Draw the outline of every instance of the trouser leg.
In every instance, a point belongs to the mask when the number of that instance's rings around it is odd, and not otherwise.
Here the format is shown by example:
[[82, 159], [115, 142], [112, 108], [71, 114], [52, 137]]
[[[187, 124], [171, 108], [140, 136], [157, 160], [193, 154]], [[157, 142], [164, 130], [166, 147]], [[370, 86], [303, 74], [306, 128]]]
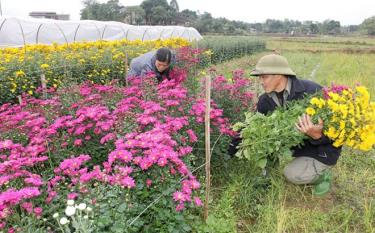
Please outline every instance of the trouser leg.
[[313, 158], [307, 157], [298, 157], [294, 159], [293, 160], [293, 161], [286, 166], [284, 170], [284, 175], [289, 182], [296, 184], [310, 184], [314, 183], [325, 170], [330, 168], [330, 166], [324, 164]]

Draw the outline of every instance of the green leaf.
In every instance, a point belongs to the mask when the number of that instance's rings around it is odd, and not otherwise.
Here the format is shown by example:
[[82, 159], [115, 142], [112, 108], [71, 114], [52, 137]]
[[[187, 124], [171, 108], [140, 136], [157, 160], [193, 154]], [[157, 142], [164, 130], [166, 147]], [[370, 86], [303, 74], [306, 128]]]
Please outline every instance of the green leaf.
[[192, 228], [188, 225], [186, 224], [185, 223], [182, 227], [185, 232], [191, 232]]
[[249, 149], [246, 149], [242, 152], [244, 153], [244, 157], [248, 159], [250, 159], [251, 155], [251, 153]]
[[267, 163], [267, 159], [265, 158], [258, 160], [256, 164], [257, 164], [257, 166], [263, 169], [266, 167]]
[[112, 219], [108, 216], [101, 216], [98, 221], [99, 223], [99, 225], [104, 226], [106, 226], [112, 224]]
[[124, 232], [125, 227], [126, 228], [125, 224], [124, 224], [121, 222], [116, 222], [111, 228], [111, 232], [120, 233]]
[[288, 148], [283, 148], [282, 152], [281, 150], [281, 155], [285, 157], [288, 156], [292, 156], [292, 151]]
[[127, 203], [124, 203], [120, 205], [117, 210], [119, 211], [117, 212], [123, 212], [128, 209], [128, 207]]

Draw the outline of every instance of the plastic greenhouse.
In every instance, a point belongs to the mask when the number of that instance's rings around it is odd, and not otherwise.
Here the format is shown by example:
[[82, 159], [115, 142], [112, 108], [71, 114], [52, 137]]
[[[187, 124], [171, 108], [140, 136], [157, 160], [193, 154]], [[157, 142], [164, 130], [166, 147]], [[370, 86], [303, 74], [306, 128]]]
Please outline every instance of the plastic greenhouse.
[[178, 26], [134, 26], [118, 22], [85, 20], [81, 21], [68, 21], [45, 19], [24, 18], [24, 19], [12, 17], [0, 17], [0, 47], [19, 47], [28, 44], [50, 44], [54, 42], [59, 43], [67, 43], [83, 41], [110, 40], [117, 40], [121, 39], [136, 40], [136, 39], [145, 40], [164, 39], [174, 37], [181, 37], [191, 41], [203, 39], [201, 35], [195, 28]]

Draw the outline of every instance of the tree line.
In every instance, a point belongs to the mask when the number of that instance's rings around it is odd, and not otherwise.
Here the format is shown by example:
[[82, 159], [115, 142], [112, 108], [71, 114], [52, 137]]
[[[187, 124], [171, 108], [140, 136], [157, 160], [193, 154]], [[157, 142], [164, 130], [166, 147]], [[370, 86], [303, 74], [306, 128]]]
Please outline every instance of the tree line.
[[96, 0], [83, 0], [84, 7], [81, 11], [81, 20], [85, 19], [107, 21], [118, 21], [136, 25], [175, 25], [190, 26], [196, 28], [201, 34], [215, 34], [246, 35], [252, 33], [272, 33], [293, 34], [316, 35], [320, 34], [329, 35], [334, 35], [356, 33], [363, 33], [369, 35], [375, 35], [375, 16], [365, 19], [362, 24], [358, 25], [342, 26], [339, 21], [328, 19], [322, 22], [312, 21], [284, 20], [268, 19], [262, 23], [249, 23], [241, 21], [229, 20], [223, 17], [215, 18], [208, 12], [201, 13], [198, 11], [194, 11], [187, 9], [180, 11], [177, 0], [170, 0], [169, 4], [166, 0], [144, 0], [140, 5], [132, 6], [124, 6], [120, 4], [119, 0], [110, 0], [105, 3], [100, 3]]

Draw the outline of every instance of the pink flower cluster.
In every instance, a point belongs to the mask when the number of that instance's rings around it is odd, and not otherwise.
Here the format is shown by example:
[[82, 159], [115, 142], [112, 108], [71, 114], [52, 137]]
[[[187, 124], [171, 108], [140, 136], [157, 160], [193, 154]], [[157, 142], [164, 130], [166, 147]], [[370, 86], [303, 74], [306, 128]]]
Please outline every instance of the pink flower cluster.
[[[200, 183], [195, 180], [196, 179], [193, 179], [189, 180], [184, 180], [182, 183], [182, 189], [181, 191], [177, 191], [173, 193], [173, 200], [179, 203], [176, 207], [176, 211], [180, 211], [184, 209], [185, 207], [184, 203], [187, 202], [192, 202], [191, 195], [193, 190], [198, 190], [200, 187]], [[193, 199], [195, 205], [198, 206], [202, 206], [203, 204], [199, 197], [195, 196]]]
[[[90, 191], [90, 182], [101, 182], [129, 189], [135, 189], [138, 183], [143, 183], [149, 188], [157, 187], [157, 183], [167, 179], [183, 180], [180, 187], [172, 196], [177, 205], [176, 211], [184, 210], [186, 203], [193, 203], [198, 206], [203, 205], [196, 192], [200, 187], [198, 180], [191, 172], [187, 162], [193, 150], [193, 143], [200, 141], [194, 129], [204, 124], [205, 103], [202, 98], [189, 97], [188, 90], [183, 86], [187, 76], [185, 70], [176, 68], [171, 74], [172, 79], [156, 84], [155, 77], [151, 74], [143, 78], [135, 77], [129, 80], [130, 86], [121, 88], [110, 85], [101, 85], [86, 83], [74, 88], [51, 93], [52, 99], [40, 100], [29, 97], [25, 99], [22, 105], [13, 105], [7, 104], [0, 106], [0, 185], [8, 185], [9, 188], [0, 193], [0, 226], [19, 206], [27, 213], [41, 216], [43, 208], [38, 205], [48, 204], [62, 193], [72, 200]], [[229, 121], [216, 103], [212, 100], [211, 121], [213, 128], [229, 135], [233, 134], [229, 127]], [[108, 148], [109, 154], [103, 154], [103, 162], [95, 165], [90, 155], [65, 153], [65, 151], [84, 151], [88, 144]], [[231, 84], [219, 79], [217, 83], [234, 97], [236, 88], [241, 88], [247, 83], [239, 77], [236, 82]], [[30, 172], [34, 167], [45, 169], [47, 165], [53, 173], [46, 177]], [[195, 63], [198, 51], [189, 51], [181, 56], [191, 56], [189, 62]], [[155, 179], [145, 178], [144, 174], [150, 174], [155, 170], [159, 170], [162, 176]], [[75, 102], [65, 105], [63, 95], [78, 98]], [[17, 141], [6, 139], [10, 135], [20, 135]], [[46, 197], [44, 203], [39, 201], [40, 196]], [[22, 188], [16, 189], [14, 184], [22, 184]], [[57, 159], [62, 162], [53, 164]]]
[[[36, 187], [26, 187], [19, 190], [18, 190], [11, 188], [5, 191], [0, 194], [0, 224], [5, 226], [2, 222], [2, 221], [7, 219], [7, 216], [8, 217], [14, 213], [14, 211], [12, 207], [21, 203], [22, 203], [22, 207], [27, 210], [28, 213], [33, 213], [33, 210], [32, 205], [28, 204], [27, 203], [25, 207], [26, 200], [34, 198], [40, 196], [40, 190]], [[38, 207], [34, 209], [34, 211], [37, 216], [41, 215], [41, 209], [42, 208]]]
[[[46, 128], [47, 120], [40, 113], [40, 108], [37, 109], [33, 108], [33, 104], [49, 105], [47, 104], [55, 105], [56, 101], [38, 101], [31, 99], [28, 104], [26, 100], [23, 105], [11, 105], [7, 104], [0, 107], [0, 138], [5, 138], [8, 132], [15, 131], [18, 135], [22, 135], [22, 139], [17, 142], [7, 139], [0, 141], [0, 185], [11, 187], [0, 193], [0, 220], [2, 226], [6, 226], [4, 220], [14, 212], [14, 206], [20, 205], [30, 214], [34, 214], [39, 218], [42, 213], [42, 208], [33, 206], [29, 200], [41, 195], [41, 188], [46, 184], [40, 175], [32, 173], [33, 168], [39, 166], [44, 166], [43, 162], [47, 161], [48, 157], [44, 154], [48, 151], [46, 143], [51, 132]], [[11, 185], [14, 183], [24, 186], [18, 189]], [[26, 106], [31, 109], [29, 111]]]
[[176, 59], [181, 66], [183, 66], [185, 70], [187, 70], [194, 65], [200, 62], [202, 54], [204, 51], [204, 49], [200, 49], [198, 48], [194, 49], [190, 47], [186, 46], [186, 47], [179, 48], [176, 54], [177, 54]]
[[[223, 110], [218, 108], [214, 101], [212, 99], [211, 103], [210, 120], [212, 125], [218, 127], [221, 133], [226, 134], [224, 135], [234, 136], [235, 132], [234, 131], [230, 129], [230, 125], [228, 119], [224, 117], [223, 116]], [[198, 99], [192, 106], [190, 111], [189, 113], [193, 116], [194, 116], [197, 123], [202, 124], [204, 123], [205, 115], [205, 108], [206, 104], [204, 99]]]
[[323, 95], [325, 99], [329, 99], [330, 98], [328, 94], [328, 93], [332, 92], [330, 93], [336, 93], [341, 94], [344, 90], [348, 90], [349, 88], [348, 86], [342, 85], [336, 85], [333, 83], [332, 82], [331, 87], [324, 87], [323, 90]]
[[[135, 188], [136, 181], [133, 177], [138, 175], [135, 172], [139, 170], [145, 172], [150, 169], [158, 167], [170, 167], [169, 171], [174, 175], [187, 176], [193, 183], [192, 190], [197, 189], [197, 185], [198, 181], [192, 175], [182, 158], [192, 152], [192, 147], [179, 145], [175, 139], [179, 133], [186, 132], [189, 136], [189, 140], [193, 142], [198, 140], [193, 130], [187, 129], [189, 121], [187, 116], [172, 116], [167, 113], [172, 113], [176, 114], [172, 106], [168, 104], [171, 100], [178, 101], [179, 107], [186, 98], [186, 90], [175, 80], [165, 81], [157, 87], [158, 98], [158, 102], [147, 100], [142, 100], [142, 82], [137, 83], [122, 92], [127, 95], [118, 103], [118, 108], [113, 111], [116, 126], [120, 120], [128, 119], [125, 117], [121, 118], [120, 116], [137, 116], [134, 120], [135, 128], [132, 133], [127, 133], [123, 138], [117, 139], [115, 145], [117, 148], [108, 154], [108, 159], [102, 164], [103, 170], [97, 166], [92, 172], [82, 166], [84, 162], [88, 161], [90, 157], [82, 155], [78, 157], [64, 160], [55, 171], [57, 176], [49, 182], [49, 190], [53, 195], [49, 197], [49, 201], [55, 196], [56, 191], [52, 190], [61, 181], [70, 180], [72, 185], [83, 184], [92, 181], [106, 182], [112, 185], [119, 185], [128, 188]], [[95, 113], [96, 106], [91, 106], [91, 108], [83, 107], [77, 111], [77, 119], [80, 119], [82, 115], [90, 119], [97, 120], [103, 115], [108, 115], [107, 109], [102, 109], [101, 114]], [[70, 130], [74, 124], [68, 123], [73, 121], [71, 117], [66, 116], [57, 119], [53, 125], [56, 130], [64, 126], [69, 126], [67, 130], [68, 132], [77, 134], [77, 130]], [[184, 191], [185, 195], [193, 193], [185, 186]], [[152, 180], [147, 180], [146, 185], [151, 186]], [[186, 198], [187, 202], [192, 198]], [[111, 135], [115, 132], [108, 134], [106, 135]], [[197, 196], [193, 199], [197, 200]]]
[[[232, 116], [236, 116], [236, 114], [240, 114], [246, 111], [253, 109], [255, 105], [255, 99], [254, 101], [255, 93], [251, 90], [252, 86], [251, 78], [245, 78], [243, 70], [237, 69], [239, 70], [234, 70], [231, 78], [227, 78], [221, 75], [215, 77], [212, 82], [212, 98], [220, 108], [225, 109], [226, 113], [231, 113]], [[202, 80], [203, 86], [205, 81], [206, 80]]]

